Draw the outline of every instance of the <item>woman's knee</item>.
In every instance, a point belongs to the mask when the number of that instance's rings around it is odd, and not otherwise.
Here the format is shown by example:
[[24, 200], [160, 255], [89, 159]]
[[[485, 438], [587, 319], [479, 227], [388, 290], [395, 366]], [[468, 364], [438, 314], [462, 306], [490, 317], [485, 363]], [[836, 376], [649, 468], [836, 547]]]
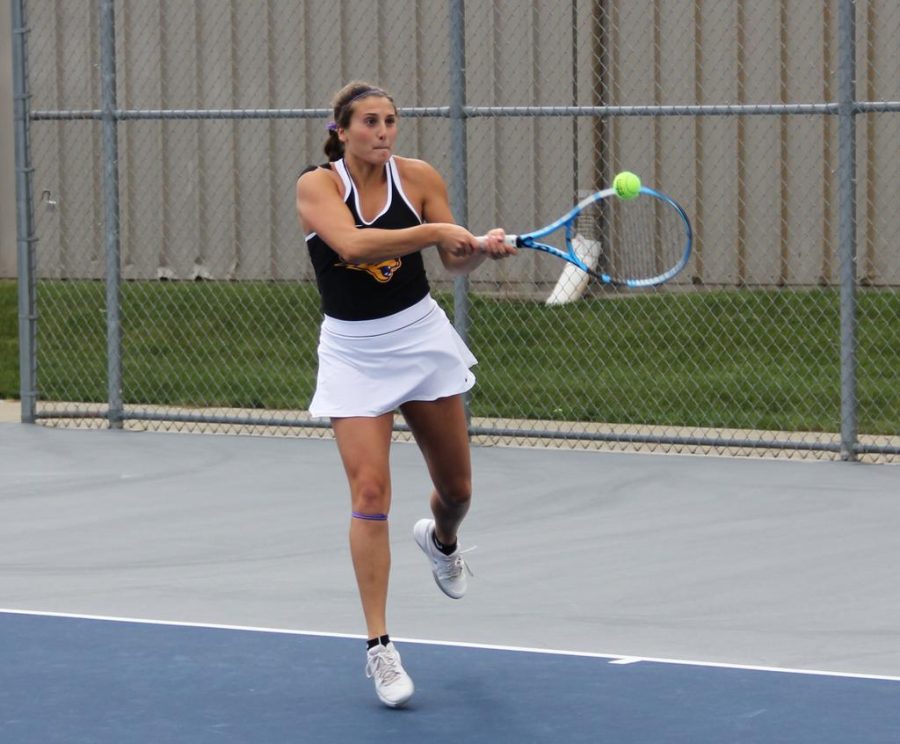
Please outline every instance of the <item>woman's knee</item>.
[[436, 491], [440, 500], [448, 506], [457, 507], [468, 505], [471, 500], [472, 492], [471, 479], [467, 477], [457, 477], [441, 483], [436, 484]]
[[354, 485], [352, 492], [352, 511], [360, 514], [387, 514], [390, 507], [390, 490], [382, 483], [376, 480], [366, 480]]

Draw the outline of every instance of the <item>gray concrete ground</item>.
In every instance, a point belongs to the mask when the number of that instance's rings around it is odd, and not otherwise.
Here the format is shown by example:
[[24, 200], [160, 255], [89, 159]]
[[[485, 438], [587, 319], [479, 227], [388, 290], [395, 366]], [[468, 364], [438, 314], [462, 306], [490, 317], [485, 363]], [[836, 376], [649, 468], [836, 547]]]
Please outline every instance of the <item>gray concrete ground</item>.
[[[394, 637], [584, 651], [621, 655], [900, 676], [900, 582], [896, 569], [900, 520], [900, 469], [896, 466], [527, 449], [474, 448], [475, 502], [462, 534], [475, 574], [467, 598], [454, 602], [440, 594], [411, 535], [412, 524], [427, 512], [428, 476], [414, 444], [393, 445], [392, 573], [389, 618]], [[364, 632], [346, 541], [349, 510], [345, 484], [333, 441], [321, 440], [55, 429], [3, 422], [0, 435], [0, 608], [359, 634]]]

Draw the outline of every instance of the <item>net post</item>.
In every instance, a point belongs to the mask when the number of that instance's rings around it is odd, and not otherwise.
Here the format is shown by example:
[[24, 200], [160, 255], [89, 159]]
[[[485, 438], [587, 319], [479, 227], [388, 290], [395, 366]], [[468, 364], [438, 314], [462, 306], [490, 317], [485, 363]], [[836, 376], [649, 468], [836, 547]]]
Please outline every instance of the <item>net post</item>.
[[840, 349], [841, 395], [840, 453], [842, 461], [856, 460], [857, 429], [856, 332], [856, 159], [855, 10], [854, 0], [840, 0], [838, 14], [838, 158], [840, 297]]

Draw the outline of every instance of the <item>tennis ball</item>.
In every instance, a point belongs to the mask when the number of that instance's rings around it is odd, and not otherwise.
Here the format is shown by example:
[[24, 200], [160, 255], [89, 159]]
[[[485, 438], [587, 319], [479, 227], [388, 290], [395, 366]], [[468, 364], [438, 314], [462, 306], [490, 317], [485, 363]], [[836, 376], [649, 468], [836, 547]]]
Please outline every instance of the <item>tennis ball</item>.
[[617, 174], [614, 178], [613, 183], [613, 187], [618, 197], [627, 200], [633, 199], [639, 194], [641, 187], [641, 179], [635, 174], [628, 171], [624, 171]]

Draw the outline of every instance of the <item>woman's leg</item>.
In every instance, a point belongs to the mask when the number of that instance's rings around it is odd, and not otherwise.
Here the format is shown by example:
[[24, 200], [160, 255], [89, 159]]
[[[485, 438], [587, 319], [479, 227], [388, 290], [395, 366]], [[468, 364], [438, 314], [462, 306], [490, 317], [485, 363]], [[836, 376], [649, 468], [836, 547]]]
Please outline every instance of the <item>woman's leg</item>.
[[369, 638], [377, 638], [386, 634], [386, 603], [391, 559], [387, 519], [377, 519], [379, 515], [387, 516], [390, 508], [391, 490], [389, 455], [393, 417], [392, 413], [376, 417], [332, 418], [333, 428], [350, 487], [352, 513], [376, 518], [371, 520], [353, 516], [350, 521], [350, 548]]
[[471, 461], [467, 427], [462, 396], [456, 395], [434, 401], [412, 401], [401, 406], [401, 410], [424, 456], [434, 487], [431, 499], [431, 508], [435, 521], [435, 533], [438, 540], [445, 545], [453, 545], [456, 541], [457, 531], [469, 508], [471, 499]]

